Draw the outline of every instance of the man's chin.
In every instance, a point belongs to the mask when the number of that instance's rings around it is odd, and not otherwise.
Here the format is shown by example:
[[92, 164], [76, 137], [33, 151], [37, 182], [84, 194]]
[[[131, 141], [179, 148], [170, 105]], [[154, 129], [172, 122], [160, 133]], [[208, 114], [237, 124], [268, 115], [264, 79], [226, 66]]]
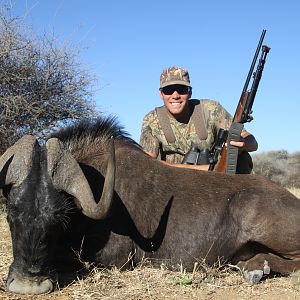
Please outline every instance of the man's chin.
[[181, 114], [177, 113], [170, 112], [171, 115], [176, 119], [177, 119], [177, 120], [182, 118]]
[[176, 108], [172, 107], [169, 107], [168, 109], [171, 114], [175, 116], [179, 116], [182, 115], [183, 111], [183, 108], [181, 107]]

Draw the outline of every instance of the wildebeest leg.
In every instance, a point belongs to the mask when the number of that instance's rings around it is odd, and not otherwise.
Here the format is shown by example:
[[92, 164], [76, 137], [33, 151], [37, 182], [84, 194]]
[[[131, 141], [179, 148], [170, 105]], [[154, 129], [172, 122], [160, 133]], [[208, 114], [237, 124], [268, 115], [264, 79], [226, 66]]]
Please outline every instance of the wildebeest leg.
[[250, 259], [246, 261], [242, 261], [238, 262], [238, 266], [243, 272], [245, 279], [251, 283], [258, 283], [261, 279], [264, 274], [270, 274], [270, 271], [277, 272], [283, 274], [289, 274], [295, 271], [300, 270], [300, 260], [295, 260], [284, 258], [274, 254], [268, 253], [261, 253], [256, 255]]
[[103, 249], [99, 251], [96, 255], [95, 260], [96, 264], [99, 264], [107, 267], [115, 266], [121, 269], [130, 269], [134, 263], [135, 248], [131, 239], [127, 236], [120, 235], [112, 232], [111, 231], [109, 240]]

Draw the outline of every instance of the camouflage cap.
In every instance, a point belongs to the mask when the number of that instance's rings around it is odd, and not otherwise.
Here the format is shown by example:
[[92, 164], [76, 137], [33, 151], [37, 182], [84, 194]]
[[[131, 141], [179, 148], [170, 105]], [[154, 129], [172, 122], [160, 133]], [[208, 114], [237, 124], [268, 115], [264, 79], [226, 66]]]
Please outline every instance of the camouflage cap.
[[176, 84], [184, 85], [187, 86], [191, 87], [190, 82], [189, 74], [187, 70], [181, 67], [177, 67], [173, 66], [175, 67], [170, 67], [163, 70], [160, 76], [160, 88], [171, 85]]

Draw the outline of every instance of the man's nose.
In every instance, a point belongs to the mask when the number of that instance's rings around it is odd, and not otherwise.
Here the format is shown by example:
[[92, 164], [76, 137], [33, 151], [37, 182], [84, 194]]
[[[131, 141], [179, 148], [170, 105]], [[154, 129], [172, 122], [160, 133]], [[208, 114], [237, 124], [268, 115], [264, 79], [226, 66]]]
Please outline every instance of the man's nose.
[[180, 94], [175, 90], [172, 95], [172, 97], [176, 99], [179, 98], [180, 98]]

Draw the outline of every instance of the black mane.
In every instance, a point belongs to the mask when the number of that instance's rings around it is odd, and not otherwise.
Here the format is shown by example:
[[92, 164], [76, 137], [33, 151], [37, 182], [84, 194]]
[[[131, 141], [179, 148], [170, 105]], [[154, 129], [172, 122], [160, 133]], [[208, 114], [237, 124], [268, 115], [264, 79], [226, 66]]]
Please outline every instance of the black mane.
[[89, 140], [95, 140], [99, 139], [106, 140], [113, 136], [116, 139], [121, 140], [125, 140], [130, 143], [137, 144], [130, 136], [127, 131], [125, 131], [123, 126], [119, 124], [118, 119], [114, 116], [106, 116], [104, 117], [100, 117], [91, 120], [87, 119], [82, 120], [78, 121], [51, 134], [47, 139], [54, 137], [60, 139], [63, 143], [68, 143], [72, 141]]

